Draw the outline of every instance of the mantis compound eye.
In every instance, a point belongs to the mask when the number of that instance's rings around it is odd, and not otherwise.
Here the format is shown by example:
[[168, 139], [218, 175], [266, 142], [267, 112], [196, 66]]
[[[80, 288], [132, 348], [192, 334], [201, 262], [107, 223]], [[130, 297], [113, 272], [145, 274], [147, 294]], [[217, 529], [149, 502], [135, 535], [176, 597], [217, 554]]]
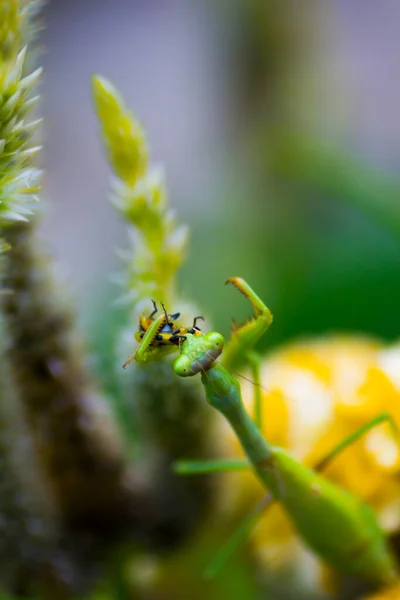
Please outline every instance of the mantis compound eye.
[[191, 376], [197, 374], [201, 370], [201, 366], [196, 368], [196, 364], [186, 355], [181, 354], [174, 362], [174, 370], [176, 374], [182, 377]]
[[214, 360], [221, 354], [224, 346], [224, 339], [222, 335], [216, 332], [210, 332], [204, 336], [204, 340], [208, 346], [207, 353], [212, 356]]

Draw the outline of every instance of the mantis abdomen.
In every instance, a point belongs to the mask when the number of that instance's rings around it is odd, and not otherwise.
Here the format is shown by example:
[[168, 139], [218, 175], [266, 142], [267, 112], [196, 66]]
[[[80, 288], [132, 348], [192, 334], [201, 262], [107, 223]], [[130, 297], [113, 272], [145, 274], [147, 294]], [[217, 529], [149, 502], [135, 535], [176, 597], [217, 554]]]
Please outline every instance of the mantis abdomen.
[[258, 466], [256, 471], [266, 484], [270, 477], [274, 482], [276, 498], [286, 510], [287, 514], [306, 543], [322, 557], [343, 572], [349, 572], [373, 583], [381, 585], [393, 582], [397, 576], [397, 570], [393, 556], [388, 548], [385, 535], [380, 527], [372, 510], [354, 496], [296, 461], [284, 450], [272, 447], [270, 465]]

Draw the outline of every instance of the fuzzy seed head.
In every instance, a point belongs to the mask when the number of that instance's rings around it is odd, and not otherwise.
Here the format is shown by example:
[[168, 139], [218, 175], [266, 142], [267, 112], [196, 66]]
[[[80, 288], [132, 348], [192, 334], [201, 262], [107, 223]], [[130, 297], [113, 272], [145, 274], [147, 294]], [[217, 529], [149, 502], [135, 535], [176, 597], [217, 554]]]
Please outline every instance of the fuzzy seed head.
[[0, 227], [5, 227], [13, 222], [26, 221], [33, 215], [39, 189], [40, 171], [34, 166], [36, 155], [41, 148], [31, 141], [41, 124], [41, 120], [29, 120], [29, 112], [33, 105], [31, 101], [32, 91], [36, 85], [41, 73], [41, 68], [23, 77], [23, 70], [26, 51], [24, 47], [12, 62], [0, 63]]

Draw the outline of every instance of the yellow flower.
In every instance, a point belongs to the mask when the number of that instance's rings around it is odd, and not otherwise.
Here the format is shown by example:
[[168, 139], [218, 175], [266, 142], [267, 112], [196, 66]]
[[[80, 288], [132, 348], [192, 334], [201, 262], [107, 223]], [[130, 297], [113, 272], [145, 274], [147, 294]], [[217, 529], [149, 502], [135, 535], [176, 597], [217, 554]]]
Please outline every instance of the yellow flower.
[[[263, 391], [262, 400], [263, 412], [262, 433], [273, 444], [285, 447], [302, 462], [311, 466], [317, 463], [345, 437], [383, 411], [390, 413], [400, 428], [400, 345], [388, 347], [377, 341], [361, 337], [342, 336], [301, 342], [289, 345], [269, 356], [262, 365], [261, 383], [269, 391]], [[389, 532], [400, 530], [400, 453], [389, 425], [383, 424], [373, 429], [335, 458], [324, 472], [326, 476], [362, 499], [376, 510], [382, 526]], [[296, 561], [308, 561], [306, 570], [310, 573], [310, 560], [314, 568], [316, 579], [323, 579], [318, 559], [307, 552], [280, 507], [276, 504], [268, 509], [251, 535], [250, 542], [260, 563], [267, 568], [285, 566]], [[242, 511], [244, 505], [251, 505], [265, 493], [251, 472], [242, 472], [231, 478], [236, 496], [235, 506]], [[248, 382], [241, 386], [247, 410], [252, 414], [254, 387]], [[240, 445], [226, 426], [224, 437], [229, 440], [230, 454], [241, 454]]]
[[365, 600], [399, 600], [400, 598], [400, 583], [399, 585], [393, 586], [377, 593], [367, 597]]

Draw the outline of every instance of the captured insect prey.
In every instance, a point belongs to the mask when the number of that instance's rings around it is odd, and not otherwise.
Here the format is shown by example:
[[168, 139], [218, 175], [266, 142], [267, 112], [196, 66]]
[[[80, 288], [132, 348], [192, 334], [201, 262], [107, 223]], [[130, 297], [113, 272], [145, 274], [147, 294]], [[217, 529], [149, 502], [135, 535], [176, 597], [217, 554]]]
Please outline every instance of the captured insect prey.
[[139, 363], [143, 363], [154, 359], [171, 352], [175, 347], [179, 347], [186, 338], [187, 333], [196, 336], [202, 335], [200, 328], [196, 325], [198, 320], [204, 320], [202, 316], [198, 316], [194, 318], [192, 327], [188, 328], [177, 326], [174, 322], [180, 317], [180, 313], [168, 314], [164, 304], [162, 304], [162, 311], [158, 317], [155, 317], [158, 311], [157, 303], [152, 299], [153, 311], [149, 316], [141, 316], [139, 319], [139, 331], [135, 333], [135, 338], [139, 345], [138, 349], [128, 358], [123, 365], [123, 369], [135, 359]]

